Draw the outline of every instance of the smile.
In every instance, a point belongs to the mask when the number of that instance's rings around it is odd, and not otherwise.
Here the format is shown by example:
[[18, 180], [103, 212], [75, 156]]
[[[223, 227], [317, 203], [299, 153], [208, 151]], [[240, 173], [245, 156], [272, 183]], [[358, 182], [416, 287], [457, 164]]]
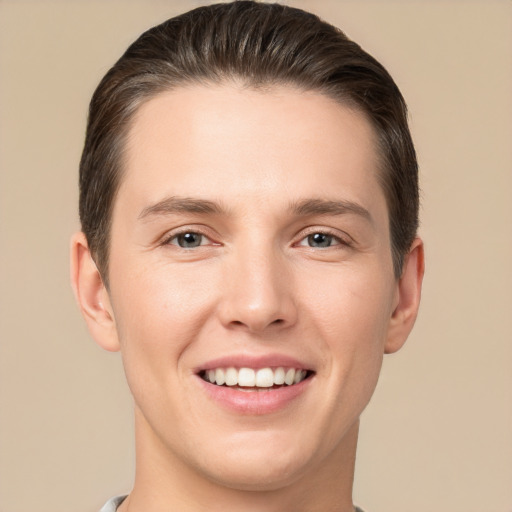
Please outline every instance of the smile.
[[220, 367], [201, 371], [200, 374], [201, 378], [207, 382], [219, 386], [236, 387], [245, 391], [264, 389], [269, 389], [284, 386], [291, 386], [301, 383], [313, 373], [305, 369], [280, 367], [273, 368], [269, 367], [255, 369], [246, 367], [237, 368], [233, 367], [224, 368]]

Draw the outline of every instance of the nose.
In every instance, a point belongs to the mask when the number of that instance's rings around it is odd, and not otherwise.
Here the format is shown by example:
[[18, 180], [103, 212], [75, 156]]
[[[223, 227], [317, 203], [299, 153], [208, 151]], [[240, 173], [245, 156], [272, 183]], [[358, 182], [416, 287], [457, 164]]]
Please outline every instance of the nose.
[[249, 248], [237, 250], [225, 265], [222, 299], [219, 305], [219, 316], [224, 326], [231, 329], [235, 328], [244, 329], [252, 333], [262, 333], [271, 330], [279, 330], [293, 325], [297, 320], [297, 310], [293, 292], [293, 279], [285, 257], [276, 251]]

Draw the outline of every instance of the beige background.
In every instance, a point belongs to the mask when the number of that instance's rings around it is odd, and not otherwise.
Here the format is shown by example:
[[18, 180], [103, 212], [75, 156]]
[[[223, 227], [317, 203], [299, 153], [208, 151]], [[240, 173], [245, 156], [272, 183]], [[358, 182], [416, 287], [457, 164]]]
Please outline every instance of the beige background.
[[[370, 512], [512, 512], [512, 95], [512, 2], [505, 0], [457, 1], [326, 1], [290, 0], [291, 4], [313, 10], [342, 28], [387, 66], [408, 100], [421, 167], [423, 195], [422, 232], [427, 248], [427, 269], [422, 310], [415, 330], [402, 353], [386, 358], [383, 374], [374, 398], [363, 418], [354, 499]], [[68, 239], [77, 224], [77, 165], [83, 140], [87, 104], [96, 83], [125, 48], [144, 28], [200, 3], [193, 1], [156, 1], [0, 0], [0, 323], [0, 512], [95, 512], [109, 496], [130, 490], [133, 468], [131, 401], [126, 388], [118, 355], [101, 352], [89, 338], [73, 300], [68, 281]]]

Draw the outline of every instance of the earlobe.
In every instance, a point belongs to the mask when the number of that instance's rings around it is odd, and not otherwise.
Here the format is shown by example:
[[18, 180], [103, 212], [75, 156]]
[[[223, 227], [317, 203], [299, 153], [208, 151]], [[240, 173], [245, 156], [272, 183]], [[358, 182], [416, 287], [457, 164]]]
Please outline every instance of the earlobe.
[[113, 311], [108, 293], [92, 256], [85, 236], [83, 232], [78, 232], [71, 238], [70, 263], [71, 281], [75, 296], [90, 333], [96, 342], [104, 349], [110, 351], [118, 351], [120, 348]]
[[397, 305], [391, 317], [385, 349], [385, 353], [391, 353], [395, 352], [401, 348], [405, 342], [414, 325], [418, 312], [421, 295], [421, 290], [424, 271], [424, 247], [421, 239], [417, 238], [413, 242], [410, 250], [405, 259], [403, 272], [398, 284], [398, 296]]

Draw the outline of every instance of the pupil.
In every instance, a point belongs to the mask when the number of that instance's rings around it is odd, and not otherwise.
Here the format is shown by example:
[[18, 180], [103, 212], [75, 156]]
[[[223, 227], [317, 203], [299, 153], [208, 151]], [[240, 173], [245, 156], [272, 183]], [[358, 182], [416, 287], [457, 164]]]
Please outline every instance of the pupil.
[[200, 245], [201, 241], [201, 235], [200, 235], [196, 233], [187, 233], [180, 235], [178, 238], [178, 242], [180, 246], [185, 248], [196, 247]]
[[332, 236], [321, 233], [316, 233], [308, 236], [308, 240], [310, 245], [316, 247], [329, 247], [331, 242], [331, 237]]

